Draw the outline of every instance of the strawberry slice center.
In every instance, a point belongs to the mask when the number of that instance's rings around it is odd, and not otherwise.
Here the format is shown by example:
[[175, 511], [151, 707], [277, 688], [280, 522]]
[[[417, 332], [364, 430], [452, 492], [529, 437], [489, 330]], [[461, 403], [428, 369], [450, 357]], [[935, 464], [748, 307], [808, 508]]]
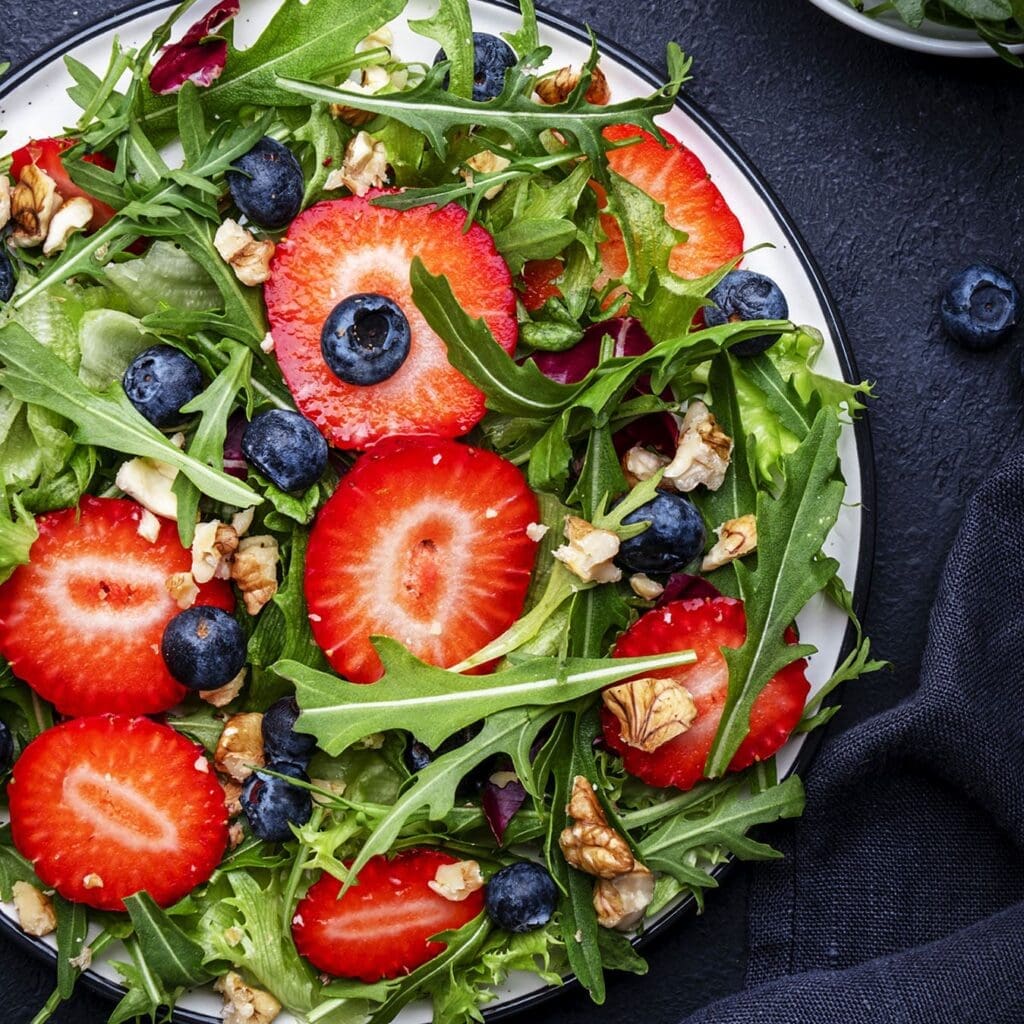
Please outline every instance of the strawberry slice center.
[[146, 853], [160, 853], [177, 848], [179, 841], [177, 829], [164, 813], [154, 806], [150, 798], [129, 783], [108, 773], [101, 773], [87, 764], [78, 764], [71, 768], [63, 780], [62, 793], [68, 807], [76, 817], [93, 828], [93, 840], [113, 842], [124, 848]]
[[157, 567], [136, 564], [121, 566], [113, 565], [108, 558], [83, 556], [66, 563], [56, 562], [43, 590], [48, 602], [83, 631], [129, 634], [147, 630], [159, 623], [166, 622], [174, 604], [166, 589], [166, 572]]

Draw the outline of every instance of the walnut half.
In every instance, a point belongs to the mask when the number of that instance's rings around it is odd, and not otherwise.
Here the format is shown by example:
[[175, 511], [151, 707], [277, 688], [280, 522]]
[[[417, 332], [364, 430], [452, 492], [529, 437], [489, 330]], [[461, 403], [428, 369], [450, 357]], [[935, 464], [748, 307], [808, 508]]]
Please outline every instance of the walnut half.
[[697, 709], [689, 692], [672, 678], [645, 677], [613, 686], [603, 691], [602, 698], [604, 704], [619, 722], [623, 743], [649, 753], [689, 729], [697, 714]]
[[10, 238], [10, 244], [15, 247], [26, 248], [40, 244], [46, 239], [52, 218], [62, 206], [62, 198], [56, 189], [56, 182], [43, 170], [30, 163], [21, 172], [19, 182], [12, 191], [10, 199], [10, 214], [15, 226]]
[[617, 831], [610, 826], [597, 798], [591, 783], [584, 776], [575, 776], [570, 801], [566, 809], [568, 815], [574, 819], [573, 824], [562, 831], [559, 837], [559, 845], [568, 864], [584, 873], [600, 878], [614, 878], [633, 869], [635, 862], [630, 846]]
[[596, 883], [593, 896], [593, 904], [601, 927], [623, 931], [630, 931], [638, 925], [653, 898], [655, 885], [654, 875], [642, 864], [637, 863], [634, 870], [613, 879], [601, 879]]
[[250, 615], [256, 615], [278, 590], [277, 567], [279, 559], [279, 548], [276, 539], [269, 535], [247, 536], [239, 542], [231, 564], [231, 577], [242, 592], [245, 605]]
[[[564, 103], [580, 82], [581, 72], [568, 65], [544, 76], [536, 82], [535, 91], [538, 97], [544, 104], [553, 105]], [[606, 77], [599, 67], [595, 66], [592, 71], [590, 81], [585, 96], [587, 102], [594, 105], [607, 105], [610, 99], [610, 91]]]

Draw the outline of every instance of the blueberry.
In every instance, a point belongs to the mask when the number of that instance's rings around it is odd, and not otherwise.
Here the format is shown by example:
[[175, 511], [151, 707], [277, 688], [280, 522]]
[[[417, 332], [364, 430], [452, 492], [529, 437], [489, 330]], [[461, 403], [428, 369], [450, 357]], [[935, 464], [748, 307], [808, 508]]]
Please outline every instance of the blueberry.
[[241, 447], [246, 461], [282, 491], [294, 491], [305, 490], [319, 479], [327, 465], [328, 451], [326, 442], [314, 424], [299, 413], [287, 410], [275, 409], [257, 415], [246, 427], [242, 436]]
[[292, 697], [285, 697], [277, 701], [264, 713], [262, 721], [262, 733], [266, 760], [277, 762], [289, 762], [305, 767], [309, 762], [316, 748], [316, 741], [313, 736], [293, 731], [300, 712], [296, 699]]
[[14, 760], [14, 741], [12, 733], [6, 723], [0, 720], [0, 773], [6, 773], [11, 767]]
[[[733, 270], [727, 274], [708, 295], [715, 305], [704, 309], [705, 323], [710, 327], [737, 322], [762, 319], [785, 320], [789, 315], [788, 303], [780, 288], [770, 277], [747, 270]], [[760, 354], [772, 346], [778, 339], [778, 335], [764, 335], [740, 342], [730, 347], [730, 352], [741, 357], [750, 357]]]
[[986, 264], [973, 264], [962, 271], [951, 280], [941, 300], [941, 316], [943, 325], [949, 336], [964, 346], [974, 350], [985, 350], [993, 348], [1005, 339], [1022, 318], [1022, 303], [1020, 291], [1015, 283], [1005, 272]]
[[501, 869], [487, 882], [485, 904], [488, 915], [497, 926], [509, 932], [522, 933], [542, 927], [550, 920], [557, 904], [558, 890], [551, 876], [544, 867], [529, 861], [520, 861]]
[[321, 351], [324, 361], [340, 380], [353, 385], [366, 386], [376, 384], [393, 376], [403, 364], [410, 351], [411, 335], [408, 320], [399, 306], [386, 296], [370, 293], [359, 293], [347, 297], [337, 304], [327, 318], [321, 332]]
[[287, 147], [269, 137], [262, 137], [251, 150], [234, 161], [232, 166], [238, 170], [227, 172], [226, 177], [232, 197], [239, 209], [249, 220], [266, 229], [275, 230], [285, 227], [300, 212], [305, 186], [303, 172], [297, 159]]
[[7, 253], [0, 249], [0, 303], [7, 303], [11, 298], [14, 292], [16, 281], [13, 266]]
[[207, 606], [194, 606], [174, 616], [166, 626], [162, 637], [161, 652], [170, 674], [182, 685], [195, 690], [210, 690], [219, 688], [233, 679], [244, 667], [246, 659], [246, 639], [241, 626], [231, 615], [219, 608]]
[[[473, 34], [474, 56], [474, 81], [472, 99], [481, 102], [490, 100], [498, 96], [503, 90], [506, 71], [515, 65], [517, 59], [514, 51], [505, 41], [491, 34], [477, 32]], [[440, 49], [434, 59], [434, 65], [448, 59], [445, 51]], [[448, 81], [447, 76], [444, 83], [447, 88]]]
[[700, 513], [690, 501], [681, 495], [660, 491], [656, 497], [624, 517], [623, 524], [649, 521], [650, 525], [646, 530], [622, 543], [616, 560], [619, 565], [633, 572], [654, 573], [670, 573], [681, 571], [702, 554], [706, 539], [705, 527]]
[[182, 420], [180, 409], [204, 390], [204, 378], [199, 366], [188, 356], [177, 348], [161, 344], [147, 349], [134, 358], [123, 375], [123, 387], [128, 398], [137, 411], [156, 427], [174, 426]]
[[[312, 799], [309, 791], [294, 785], [279, 777], [256, 770], [246, 782], [241, 795], [241, 803], [253, 833], [258, 838], [265, 841], [285, 841], [293, 837], [289, 824], [300, 826], [309, 821], [312, 813]], [[285, 761], [268, 763], [267, 768], [282, 775], [308, 783], [309, 779], [302, 767], [296, 764]]]

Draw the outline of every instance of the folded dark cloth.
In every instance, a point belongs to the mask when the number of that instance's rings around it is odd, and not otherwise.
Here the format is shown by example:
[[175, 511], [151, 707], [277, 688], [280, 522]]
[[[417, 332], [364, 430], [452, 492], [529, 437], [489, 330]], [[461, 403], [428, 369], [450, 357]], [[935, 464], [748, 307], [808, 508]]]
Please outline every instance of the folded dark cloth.
[[686, 1024], [1015, 1024], [1024, 1023], [1024, 457], [1016, 457], [990, 478], [972, 499], [946, 565], [931, 617], [918, 691], [896, 707], [826, 741], [808, 776], [808, 810], [777, 842], [787, 857], [756, 871], [750, 903], [748, 989], [691, 1017]]

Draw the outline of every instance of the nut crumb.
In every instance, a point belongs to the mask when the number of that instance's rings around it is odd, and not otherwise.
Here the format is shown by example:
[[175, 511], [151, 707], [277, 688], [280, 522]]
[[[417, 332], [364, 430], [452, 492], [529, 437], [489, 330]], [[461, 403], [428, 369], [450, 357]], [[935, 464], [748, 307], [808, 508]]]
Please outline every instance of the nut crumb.
[[0, 231], [4, 228], [10, 220], [11, 214], [11, 186], [10, 181], [6, 174], [0, 174]]
[[199, 594], [199, 589], [190, 572], [181, 572], [170, 575], [165, 581], [165, 587], [180, 609], [184, 610], [193, 606]]
[[620, 543], [618, 535], [611, 531], [598, 528], [578, 517], [570, 515], [565, 518], [564, 533], [569, 543], [554, 550], [553, 556], [566, 565], [568, 569], [585, 582], [596, 582], [600, 583], [617, 582], [622, 577], [622, 571], [612, 562], [619, 550]]
[[452, 902], [462, 902], [485, 885], [478, 862], [474, 860], [467, 860], [439, 866], [433, 879], [428, 881], [428, 887], [435, 893]]
[[624, 475], [630, 487], [634, 487], [638, 483], [649, 479], [671, 462], [666, 456], [640, 446], [634, 446], [627, 451], [623, 457], [621, 463]]
[[[535, 87], [536, 94], [544, 104], [553, 105], [564, 103], [581, 80], [581, 72], [568, 65], [539, 79]], [[592, 71], [589, 85], [585, 94], [586, 101], [593, 105], [606, 106], [610, 100], [610, 91], [606, 77], [599, 67], [595, 66]]]
[[154, 459], [138, 457], [125, 461], [118, 469], [115, 480], [116, 486], [156, 516], [177, 521], [177, 498], [172, 489], [178, 470], [174, 467]]
[[636, 573], [630, 577], [629, 582], [631, 588], [636, 595], [646, 600], [656, 600], [664, 591], [664, 586], [656, 581], [651, 579], [645, 573]]
[[541, 542], [550, 529], [547, 525], [531, 522], [526, 526], [526, 534], [528, 538], [536, 543]]
[[331, 172], [324, 186], [325, 190], [334, 190], [344, 186], [357, 196], [364, 196], [370, 189], [382, 186], [386, 182], [388, 162], [386, 146], [364, 131], [359, 131], [349, 142], [345, 151], [342, 167]]
[[201, 699], [215, 707], [224, 707], [237, 697], [245, 681], [247, 670], [244, 666], [235, 677], [222, 687], [212, 690], [200, 690], [199, 695]]
[[244, 782], [252, 773], [254, 767], [263, 767], [265, 763], [262, 733], [263, 714], [259, 713], [242, 713], [230, 717], [226, 723], [217, 744], [214, 761], [217, 770], [238, 782]]
[[193, 766], [199, 772], [208, 774], [210, 770], [208, 761], [205, 754], [199, 754], [196, 759]]
[[86, 971], [91, 967], [93, 956], [93, 952], [91, 946], [84, 946], [80, 954], [77, 956], [69, 958], [68, 962], [74, 968], [80, 971]]
[[757, 546], [757, 524], [754, 514], [748, 514], [725, 522], [715, 530], [718, 540], [703, 559], [701, 567], [701, 572], [709, 572], [721, 567], [755, 550]]
[[34, 164], [30, 164], [22, 169], [19, 182], [13, 189], [10, 199], [10, 216], [15, 226], [9, 240], [11, 245], [18, 248], [26, 248], [38, 245], [46, 239], [52, 219], [64, 202], [57, 191], [54, 179]]
[[151, 512], [147, 509], [143, 509], [137, 529], [137, 533], [149, 542], [154, 543], [158, 540], [161, 525], [159, 519]]
[[274, 351], [275, 345], [274, 339], [271, 333], [269, 331], [260, 343], [260, 347], [263, 352], [268, 354]]
[[[459, 173], [470, 187], [474, 182], [474, 171], [484, 174], [500, 172], [510, 165], [511, 161], [507, 158], [495, 153], [488, 148], [473, 155], [466, 160], [467, 169], [461, 169]], [[504, 187], [504, 183], [499, 183], [485, 190], [483, 199], [490, 200], [496, 197]]]
[[239, 538], [243, 537], [247, 533], [251, 526], [254, 518], [254, 508], [251, 507], [237, 513], [232, 517], [231, 526]]
[[83, 877], [82, 883], [85, 889], [90, 889], [103, 888], [104, 884], [103, 879], [97, 873], [89, 873]]
[[36, 887], [27, 882], [19, 880], [13, 883], [13, 900], [20, 924], [24, 932], [35, 937], [41, 937], [51, 934], [56, 928], [57, 920], [52, 900]]
[[241, 283], [248, 286], [256, 286], [270, 279], [270, 262], [274, 254], [275, 248], [273, 241], [255, 239], [251, 232], [241, 226], [235, 220], [228, 218], [219, 227], [214, 238], [214, 247], [225, 262], [231, 266], [236, 276]]
[[237, 972], [231, 971], [217, 980], [213, 988], [224, 996], [225, 1003], [222, 1013], [223, 1024], [271, 1024], [280, 1014], [282, 1006], [269, 992], [248, 985]]

